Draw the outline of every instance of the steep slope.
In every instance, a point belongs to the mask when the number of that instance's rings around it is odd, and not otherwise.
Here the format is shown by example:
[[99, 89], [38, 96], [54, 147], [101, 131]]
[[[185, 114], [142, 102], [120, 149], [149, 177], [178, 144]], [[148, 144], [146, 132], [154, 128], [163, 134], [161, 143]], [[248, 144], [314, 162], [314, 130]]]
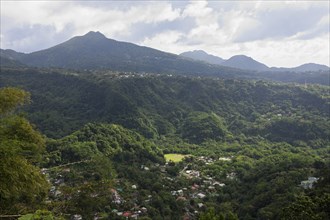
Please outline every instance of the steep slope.
[[203, 63], [205, 62], [196, 61], [173, 54], [164, 52], [158, 50], [129, 43], [112, 40], [107, 38], [99, 32], [90, 32], [86, 34], [87, 35], [75, 37], [63, 43], [48, 49], [36, 52], [20, 57], [19, 60], [27, 65], [39, 67], [55, 67], [84, 70], [107, 69], [122, 71], [139, 72], [170, 73], [199, 74], [219, 75], [224, 74], [233, 74], [239, 71], [224, 67]]
[[181, 56], [193, 59], [207, 62], [212, 64], [221, 65], [225, 60], [219, 57], [209, 54], [202, 50], [193, 50], [195, 51], [190, 51], [181, 53], [180, 56]]
[[[142, 75], [138, 76], [94, 73], [87, 73], [83, 76], [56, 73], [55, 71], [44, 73], [37, 70], [9, 70], [0, 74], [0, 87], [9, 86], [17, 86], [31, 92], [33, 103], [29, 106], [30, 118], [44, 133], [51, 137], [60, 137], [68, 134], [89, 122], [101, 122], [118, 124], [130, 129], [134, 129], [144, 136], [150, 138], [166, 135], [179, 135], [191, 142], [197, 143], [205, 140], [201, 137], [224, 139], [228, 131], [233, 134], [252, 132], [256, 129], [262, 129], [258, 133], [277, 140], [282, 125], [290, 125], [291, 136], [288, 131], [285, 137], [294, 137], [304, 129], [304, 137], [320, 137], [326, 136], [321, 132], [329, 130], [325, 119], [328, 115], [329, 104], [326, 95], [328, 91], [326, 87], [310, 86], [306, 89], [302, 86], [279, 85], [278, 83], [257, 82], [257, 83], [240, 80], [218, 80], [188, 77], [172, 77], [152, 75], [148, 76]], [[296, 118], [303, 117], [312, 119], [312, 125], [295, 121], [287, 121], [293, 114]]]
[[265, 65], [255, 60], [250, 57], [243, 55], [238, 55], [234, 56], [222, 63], [223, 66], [226, 66], [235, 68], [251, 70], [264, 71], [268, 70], [269, 68]]

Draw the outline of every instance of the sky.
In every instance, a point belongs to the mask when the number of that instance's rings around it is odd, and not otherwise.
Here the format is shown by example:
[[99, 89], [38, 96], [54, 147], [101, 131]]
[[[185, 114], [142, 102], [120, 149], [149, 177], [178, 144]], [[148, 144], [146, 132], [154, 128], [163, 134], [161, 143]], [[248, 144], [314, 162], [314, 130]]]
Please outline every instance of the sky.
[[1, 7], [0, 45], [1, 49], [11, 49], [21, 52], [29, 53], [35, 51], [42, 50], [63, 42], [75, 36], [83, 35], [90, 31], [99, 31], [109, 38], [121, 41], [131, 42], [142, 46], [146, 46], [172, 53], [179, 54], [186, 51], [203, 50], [210, 54], [226, 59], [232, 56], [242, 54], [249, 56], [271, 67], [294, 67], [306, 63], [318, 63], [330, 66], [330, 47], [329, 43], [330, 15], [330, 1], [224, 1], [90, 1], [55, 1], [0, 0]]

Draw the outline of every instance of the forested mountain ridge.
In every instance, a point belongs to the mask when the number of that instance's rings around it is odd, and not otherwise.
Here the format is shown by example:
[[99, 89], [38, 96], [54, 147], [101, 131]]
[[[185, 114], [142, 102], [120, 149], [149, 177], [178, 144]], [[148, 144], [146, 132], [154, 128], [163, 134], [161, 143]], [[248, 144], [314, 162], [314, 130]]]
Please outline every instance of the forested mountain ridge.
[[[41, 195], [31, 204], [18, 197], [11, 197], [4, 193], [8, 202], [1, 206], [4, 214], [21, 214], [32, 213], [37, 209], [47, 209], [48, 211], [37, 211], [34, 216], [46, 215], [64, 219], [77, 218], [121, 219], [138, 215], [143, 219], [180, 219], [188, 216], [192, 219], [208, 219], [207, 216], [229, 219], [282, 219], [294, 212], [298, 219], [312, 216], [318, 219], [326, 219], [329, 215], [326, 208], [329, 203], [329, 190], [326, 173], [329, 161], [330, 124], [329, 119], [329, 87], [320, 85], [285, 84], [276, 82], [166, 75], [107, 71], [77, 71], [61, 69], [1, 68], [0, 87], [15, 86], [30, 92], [32, 103], [24, 108], [28, 117], [47, 138], [42, 160], [33, 165], [37, 172], [41, 167], [50, 184], [50, 189], [46, 184], [36, 189]], [[164, 161], [164, 153], [180, 153], [187, 158], [177, 163]], [[16, 139], [26, 138], [25, 133], [6, 132], [6, 126], [0, 126], [0, 132]], [[306, 181], [310, 176], [319, 180], [309, 191], [300, 186], [301, 182]], [[14, 203], [26, 208], [22, 211], [18, 206], [10, 207]], [[2, 125], [7, 122], [0, 117]], [[49, 188], [48, 200], [45, 193]], [[301, 209], [308, 210], [302, 214]], [[32, 181], [29, 176], [26, 181]]]
[[37, 67], [52, 67], [82, 70], [88, 69], [93, 70], [108, 69], [121, 71], [142, 72], [187, 74], [226, 75], [240, 73], [240, 71], [225, 67], [221, 67], [189, 59], [173, 54], [146, 47], [140, 46], [130, 43], [117, 41], [107, 38], [99, 32], [90, 32], [82, 36], [74, 37], [63, 43], [47, 49], [27, 54], [16, 53], [10, 50], [1, 50], [1, 57], [11, 57], [27, 65]]
[[296, 67], [290, 68], [280, 68], [272, 67], [271, 70], [276, 71], [290, 71], [297, 72], [314, 71], [329, 71], [330, 67], [326, 66], [327, 65], [322, 65], [314, 63], [307, 63]]
[[251, 70], [263, 71], [267, 71], [269, 69], [266, 65], [259, 62], [255, 60], [250, 57], [243, 55], [236, 55], [234, 56], [233, 56], [227, 60], [226, 60], [221, 64], [224, 66], [232, 67], [237, 68]]
[[[299, 126], [306, 132], [309, 125], [304, 122], [292, 121], [291, 117], [311, 119], [314, 127], [311, 132], [326, 138], [328, 127], [323, 118], [328, 118], [329, 103], [327, 95], [328, 87], [310, 85], [308, 90], [304, 86], [286, 85], [261, 81], [255, 82], [229, 79], [223, 80], [177, 77], [172, 76], [107, 73], [77, 73], [73, 74], [45, 73], [29, 70], [19, 72], [15, 71], [2, 72], [0, 86], [18, 86], [31, 92], [34, 102], [29, 106], [30, 119], [49, 136], [58, 137], [68, 134], [88, 122], [104, 122], [120, 124], [128, 128], [135, 129], [147, 137], [172, 134], [182, 134], [185, 121], [189, 121], [190, 113], [195, 112], [215, 113], [230, 127], [229, 131], [234, 134], [255, 132], [271, 138], [276, 138], [278, 127], [281, 123], [295, 127]], [[296, 131], [292, 128], [285, 136], [289, 137], [290, 133]]]
[[[1, 66], [13, 67], [14, 62], [18, 67], [25, 65], [32, 67], [61, 68], [80, 70], [106, 70], [134, 72], [147, 72], [167, 74], [179, 74], [222, 77], [249, 78], [290, 78], [293, 73], [310, 72], [316, 72], [323, 71], [328, 74], [330, 69], [326, 65], [312, 64], [306, 64], [293, 68], [269, 68], [264, 64], [244, 55], [237, 55], [232, 57], [227, 60], [208, 54], [203, 51], [196, 51], [184, 53], [177, 55], [165, 52], [151, 48], [137, 45], [132, 43], [118, 41], [106, 38], [102, 33], [91, 31], [84, 35], [74, 37], [65, 42], [44, 50], [34, 52], [27, 54], [8, 49], [6, 50], [0, 49]], [[280, 71], [280, 75], [275, 73]], [[256, 70], [261, 73], [255, 73]]]
[[309, 63], [303, 64], [299, 66], [290, 68], [278, 67], [269, 67], [264, 64], [257, 61], [250, 57], [243, 55], [236, 55], [231, 57], [227, 60], [220, 57], [209, 54], [204, 51], [200, 50], [190, 51], [181, 53], [180, 56], [191, 58], [196, 60], [200, 60], [208, 63], [220, 65], [230, 67], [248, 70], [263, 71], [268, 71], [291, 72], [304, 72], [308, 71], [312, 72], [325, 71], [329, 71], [330, 69], [328, 66], [314, 63]]

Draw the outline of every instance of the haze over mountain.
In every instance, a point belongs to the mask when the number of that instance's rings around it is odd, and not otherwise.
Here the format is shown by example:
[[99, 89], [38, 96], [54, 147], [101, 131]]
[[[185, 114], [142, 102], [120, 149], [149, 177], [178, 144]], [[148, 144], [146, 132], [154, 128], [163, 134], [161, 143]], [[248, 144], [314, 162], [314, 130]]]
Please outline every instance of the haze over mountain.
[[250, 57], [243, 55], [237, 55], [233, 56], [227, 60], [220, 57], [209, 54], [202, 50], [195, 50], [181, 53], [180, 55], [185, 57], [210, 63], [224, 66], [236, 68], [249, 70], [264, 71], [290, 71], [294, 72], [317, 71], [329, 71], [329, 66], [312, 63], [304, 64], [297, 67], [292, 68], [274, 67], [269, 68], [269, 67], [262, 63], [257, 61]]
[[92, 31], [82, 36], [76, 36], [65, 42], [44, 50], [38, 51], [28, 54], [18, 52], [9, 49], [5, 50], [1, 49], [0, 54], [2, 66], [20, 66], [25, 65], [37, 67], [46, 67], [65, 68], [81, 70], [93, 70], [108, 69], [120, 71], [139, 72], [168, 73], [228, 76], [238, 75], [249, 78], [253, 71], [278, 71], [295, 72], [329, 70], [328, 66], [316, 64], [307, 64], [294, 68], [270, 68], [264, 64], [257, 61], [250, 57], [243, 55], [236, 55], [227, 60], [221, 58], [207, 53], [201, 50], [183, 53], [179, 55], [169, 53], [147, 47], [141, 46], [126, 42], [122, 42], [107, 38], [101, 33]]
[[221, 65], [225, 60], [217, 56], [216, 56], [209, 54], [202, 50], [193, 50], [195, 51], [190, 51], [181, 53], [180, 56], [181, 56], [197, 60], [199, 60], [207, 62], [213, 64]]
[[306, 63], [308, 64], [303, 64], [299, 66], [292, 68], [287, 68], [279, 67], [281, 68], [273, 67], [270, 69], [273, 71], [289, 71], [298, 72], [315, 71], [329, 71], [329, 67], [325, 65], [318, 64], [312, 63]]
[[99, 32], [91, 32], [84, 35], [75, 37], [65, 42], [50, 48], [28, 54], [19, 53], [12, 50], [1, 50], [1, 56], [17, 60], [26, 65], [38, 67], [52, 67], [85, 70], [108, 69], [122, 71], [142, 72], [165, 73], [205, 74], [230, 74], [237, 71], [230, 68], [223, 67], [189, 59], [173, 54], [146, 47], [140, 46], [130, 43], [109, 39]]
[[197, 60], [199, 60], [213, 64], [231, 67], [241, 69], [250, 70], [265, 71], [269, 70], [267, 66], [251, 58], [244, 55], [238, 55], [234, 56], [227, 60], [224, 59], [220, 57], [209, 54], [202, 50], [193, 50], [195, 51], [190, 51], [181, 53], [180, 56], [181, 56]]
[[267, 71], [268, 69], [268, 67], [266, 65], [259, 62], [255, 60], [250, 57], [243, 55], [238, 55], [234, 56], [222, 63], [222, 65], [231, 67], [236, 68], [252, 70], [263, 71]]

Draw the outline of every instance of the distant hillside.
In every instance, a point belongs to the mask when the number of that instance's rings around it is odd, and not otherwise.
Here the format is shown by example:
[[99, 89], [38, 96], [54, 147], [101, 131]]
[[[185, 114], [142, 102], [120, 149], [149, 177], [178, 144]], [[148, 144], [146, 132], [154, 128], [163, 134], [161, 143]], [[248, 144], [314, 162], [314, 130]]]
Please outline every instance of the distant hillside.
[[191, 60], [174, 54], [163, 52], [158, 50], [129, 43], [112, 40], [107, 38], [99, 32], [90, 32], [85, 35], [75, 37], [65, 42], [50, 48], [28, 54], [23, 54], [7, 50], [2, 50], [1, 53], [8, 57], [12, 57], [29, 66], [42, 67], [52, 67], [85, 70], [93, 70], [108, 69], [120, 71], [143, 72], [165, 73], [170, 74], [174, 73], [185, 74], [206, 74], [213, 75], [234, 74], [240, 71], [224, 67], [213, 65], [198, 61]]
[[22, 67], [26, 66], [17, 60], [8, 58], [9, 57], [0, 56], [0, 67], [16, 68]]
[[255, 60], [250, 57], [243, 55], [237, 55], [235, 56], [234, 56], [222, 63], [223, 66], [225, 66], [243, 69], [251, 70], [264, 71], [268, 70], [268, 68], [266, 65], [259, 62]]
[[247, 70], [258, 71], [267, 71], [269, 68], [265, 65], [257, 61], [256, 61], [250, 57], [243, 55], [238, 55], [234, 56], [227, 60], [221, 58], [213, 55], [211, 55], [201, 50], [195, 50], [193, 51], [185, 52], [180, 54], [180, 56], [202, 61], [207, 62], [211, 64], [215, 64], [229, 67]]
[[221, 58], [213, 55], [211, 55], [202, 50], [195, 50], [181, 53], [180, 56], [181, 56], [197, 60], [199, 60], [213, 64], [236, 68], [241, 69], [249, 70], [266, 71], [292, 72], [302, 72], [311, 71], [315, 72], [320, 71], [329, 71], [330, 69], [328, 66], [314, 63], [309, 63], [301, 65], [297, 67], [292, 68], [276, 67], [272, 67], [270, 68], [264, 64], [257, 61], [250, 57], [243, 55], [238, 55], [234, 56], [227, 60]]
[[227, 60], [208, 54], [202, 50], [197, 51], [187, 52], [177, 55], [147, 47], [141, 46], [126, 42], [122, 42], [106, 38], [101, 32], [90, 32], [82, 36], [76, 36], [65, 42], [50, 48], [28, 54], [20, 53], [13, 50], [0, 50], [0, 57], [2, 58], [1, 67], [19, 67], [23, 65], [48, 68], [50, 67], [81, 70], [109, 70], [129, 72], [143, 72], [173, 74], [184, 74], [204, 76], [213, 76], [227, 78], [256, 78], [256, 71], [263, 72], [267, 71], [280, 72], [302, 72], [309, 71], [330, 70], [327, 66], [315, 64], [307, 64], [294, 68], [269, 68], [265, 65], [249, 57], [242, 55], [234, 56]]
[[4, 57], [12, 60], [18, 60], [22, 58], [22, 57], [26, 55], [26, 54], [14, 51], [14, 50], [9, 49], [3, 50], [5, 49], [0, 49], [0, 57]]
[[225, 60], [219, 57], [209, 54], [202, 50], [193, 50], [195, 51], [190, 51], [181, 53], [180, 56], [181, 56], [193, 59], [198, 60], [204, 61], [212, 64], [221, 65]]
[[328, 66], [319, 64], [311, 63], [306, 63], [308, 64], [304, 64], [297, 67], [291, 68], [280, 68], [272, 67], [271, 70], [274, 71], [286, 71], [299, 72], [316, 71], [329, 71], [330, 69]]
[[[46, 134], [51, 137], [60, 137], [68, 134], [89, 122], [100, 122], [120, 124], [126, 128], [134, 129], [147, 138], [168, 134], [178, 134], [195, 143], [201, 142], [203, 137], [221, 138], [227, 129], [232, 133], [241, 132], [247, 128], [247, 124], [242, 124], [241, 119], [248, 123], [255, 123], [256, 118], [275, 110], [272, 104], [279, 100], [287, 105], [286, 110], [282, 110], [283, 106], [276, 107], [277, 114], [286, 114], [288, 118], [292, 114], [300, 114], [300, 108], [311, 109], [316, 108], [317, 115], [328, 115], [328, 104], [322, 95], [316, 96], [302, 87], [273, 84], [262, 81], [257, 83], [246, 80], [227, 80], [177, 76], [141, 75], [94, 72], [96, 73], [80, 73], [70, 74], [70, 72], [56, 73], [56, 70], [25, 69], [1, 69], [0, 74], [0, 87], [11, 86], [19, 87], [31, 92], [33, 102], [27, 110], [30, 114], [30, 119]], [[247, 109], [252, 109], [259, 114], [254, 115]], [[237, 124], [232, 124], [234, 116], [237, 117]], [[205, 115], [201, 114], [197, 112], [206, 112], [211, 114]], [[296, 107], [298, 102], [305, 107]], [[291, 105], [296, 109], [289, 109]], [[306, 81], [304, 76], [301, 81]], [[212, 125], [208, 127], [204, 123]], [[197, 119], [192, 121], [191, 117]], [[231, 127], [226, 128], [226, 124]]]

